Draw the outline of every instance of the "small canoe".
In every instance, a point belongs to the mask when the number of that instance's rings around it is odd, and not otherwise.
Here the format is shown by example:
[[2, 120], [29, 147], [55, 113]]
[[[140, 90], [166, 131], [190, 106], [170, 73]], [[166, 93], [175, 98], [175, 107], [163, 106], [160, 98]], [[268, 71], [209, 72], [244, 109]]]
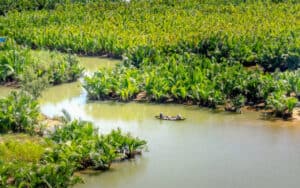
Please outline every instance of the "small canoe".
[[156, 115], [155, 118], [162, 120], [177, 121], [185, 120], [187, 118], [181, 117], [180, 119], [176, 116], [163, 116], [162, 118], [158, 115]]

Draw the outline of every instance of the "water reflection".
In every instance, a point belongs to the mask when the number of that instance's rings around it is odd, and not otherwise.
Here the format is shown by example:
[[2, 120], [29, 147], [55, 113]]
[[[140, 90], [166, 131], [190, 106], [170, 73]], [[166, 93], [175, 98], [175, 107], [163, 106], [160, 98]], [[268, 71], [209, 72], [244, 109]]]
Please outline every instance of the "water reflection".
[[81, 63], [85, 68], [87, 72], [95, 72], [98, 68], [103, 67], [111, 68], [120, 63], [121, 63], [121, 60], [110, 59], [108, 58], [90, 57], [79, 57], [79, 59]]
[[[129, 186], [133, 184], [137, 181], [136, 176], [139, 175], [144, 174], [147, 169], [147, 165], [149, 160], [146, 156], [142, 156], [144, 157], [121, 163], [117, 163], [113, 164], [110, 170], [106, 172], [95, 173], [91, 172], [83, 172], [81, 173], [82, 177], [88, 180], [88, 187], [92, 188], [101, 187], [121, 187], [126, 185]], [[81, 188], [79, 187], [86, 187], [86, 184], [82, 184], [75, 187]], [[99, 180], [99, 176], [103, 177], [100, 182]], [[124, 179], [126, 179], [125, 183]]]

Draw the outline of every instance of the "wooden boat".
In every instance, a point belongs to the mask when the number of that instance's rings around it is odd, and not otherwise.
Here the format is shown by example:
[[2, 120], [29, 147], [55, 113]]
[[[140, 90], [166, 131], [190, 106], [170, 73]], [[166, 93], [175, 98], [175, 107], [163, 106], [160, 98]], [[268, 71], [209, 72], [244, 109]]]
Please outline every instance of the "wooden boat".
[[178, 115], [176, 116], [166, 116], [162, 115], [164, 116], [158, 115], [156, 115], [155, 118], [162, 120], [177, 121], [185, 120], [186, 118], [183, 117]]

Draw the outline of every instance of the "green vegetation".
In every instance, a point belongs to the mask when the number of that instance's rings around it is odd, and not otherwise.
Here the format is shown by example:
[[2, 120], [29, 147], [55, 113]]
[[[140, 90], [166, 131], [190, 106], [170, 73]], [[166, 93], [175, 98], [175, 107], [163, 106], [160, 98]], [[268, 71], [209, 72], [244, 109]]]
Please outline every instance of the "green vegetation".
[[[89, 99], [100, 100], [110, 99], [122, 101], [134, 100], [141, 92], [146, 101], [161, 102], [191, 103], [212, 108], [224, 107], [228, 111], [239, 112], [242, 106], [262, 103], [277, 117], [288, 118], [292, 116], [293, 110], [300, 97], [300, 4], [295, 0], [234, 0], [230, 1], [220, 0], [193, 0], [189, 1], [175, 0], [130, 1], [82, 0], [19, 0], [2, 0], [0, 4], [0, 36], [7, 36], [8, 40], [4, 44], [0, 44], [0, 84], [14, 83], [22, 88], [20, 92], [13, 92], [6, 98], [0, 99], [0, 133], [19, 133], [42, 134], [39, 118], [40, 114], [37, 99], [45, 87], [77, 80], [84, 73], [76, 56], [70, 53], [86, 55], [106, 55], [123, 59], [123, 64], [111, 69], [102, 68], [89, 77], [85, 77], [83, 86], [87, 90]], [[45, 138], [20, 140], [0, 139], [0, 187], [68, 187], [82, 180], [78, 177], [74, 176], [74, 172], [84, 169], [106, 170], [110, 168], [112, 162], [132, 158], [146, 148], [146, 141], [123, 133], [118, 129], [106, 135], [100, 135], [91, 122], [75, 120], [70, 121], [66, 113], [63, 124]], [[56, 51], [68, 53], [63, 54]]]
[[34, 131], [34, 127], [37, 123], [38, 117], [40, 113], [39, 114], [39, 109], [37, 101], [33, 99], [33, 97], [29, 94], [25, 92], [22, 91], [18, 93], [16, 92], [11, 92], [11, 93], [8, 97], [0, 99], [0, 133], [4, 133], [9, 131], [16, 132], [32, 132]]
[[[64, 122], [58, 127], [51, 127], [56, 129], [47, 133], [46, 137], [38, 137], [37, 134], [42, 135], [46, 130], [41, 126], [40, 115], [37, 101], [31, 94], [23, 90], [17, 92], [11, 92], [8, 97], [0, 99], [0, 133], [15, 133], [0, 135], [0, 187], [67, 187], [82, 181], [79, 177], [74, 176], [74, 172], [88, 168], [96, 170], [108, 170], [113, 161], [134, 158], [136, 154], [140, 154], [146, 148], [146, 141], [135, 138], [128, 134], [121, 133], [121, 130], [114, 130], [110, 133], [106, 135], [99, 135], [98, 129], [95, 129], [92, 123], [76, 120], [70, 121], [70, 116], [65, 111], [65, 117], [60, 119]], [[31, 136], [23, 134], [30, 132]]]
[[41, 163], [29, 163], [16, 161], [8, 163], [4, 163], [0, 161], [1, 166], [0, 169], [0, 186], [5, 187], [44, 187], [42, 188], [51, 187], [68, 187], [82, 181], [80, 178], [73, 176], [74, 172], [74, 168], [72, 166], [68, 165], [67, 161], [60, 163], [49, 163], [45, 162]]
[[[148, 100], [160, 102], [172, 101], [181, 103], [187, 102], [215, 108], [219, 105], [225, 105], [225, 109], [229, 111], [238, 111], [245, 104], [257, 104], [263, 102], [278, 116], [284, 117], [290, 116], [299, 96], [299, 73], [298, 69], [300, 65], [300, 23], [298, 18], [300, 14], [300, 4], [296, 1], [277, 1], [273, 0], [253, 1], [224, 1], [220, 0], [208, 1], [171, 1], [164, 0], [120, 2], [100, 1], [85, 3], [65, 3], [54, 8], [51, 12], [47, 10], [15, 12], [11, 11], [5, 16], [0, 18], [2, 22], [2, 29], [0, 35], [10, 36], [20, 44], [26, 45], [32, 48], [47, 48], [66, 52], [70, 49], [75, 53], [87, 55], [106, 55], [124, 58], [124, 65], [111, 70], [101, 69], [90, 78], [85, 78], [84, 86], [88, 92], [90, 99], [102, 100], [107, 99], [114, 99], [124, 101], [132, 100], [141, 92], [146, 92]], [[263, 72], [258, 67], [255, 71], [243, 67], [254, 66], [263, 67]], [[283, 73], [278, 71], [288, 71]]]
[[64, 160], [73, 161], [77, 169], [84, 169], [90, 167], [94, 169], [100, 169], [104, 170], [108, 169], [113, 161], [117, 159], [126, 159], [132, 157], [137, 153], [144, 149], [146, 142], [137, 138], [133, 138], [130, 134], [124, 134], [119, 130], [113, 130], [110, 134], [98, 136], [98, 130], [94, 129], [93, 125], [88, 122], [83, 122], [75, 120], [66, 124], [62, 128], [57, 130], [51, 137], [58, 145], [54, 150], [49, 153], [48, 157], [52, 156], [51, 157], [57, 161]]
[[21, 82], [22, 85], [27, 84], [32, 84], [33, 81], [44, 80], [45, 84], [43, 85], [51, 84], [55, 85], [67, 82], [71, 82], [76, 80], [82, 75], [83, 69], [79, 65], [79, 61], [76, 56], [69, 54], [65, 55], [57, 52], [45, 52], [40, 54], [31, 50], [27, 48], [16, 45], [12, 40], [8, 40], [8, 41], [4, 46], [0, 47], [0, 83], [15, 82]]
[[0, 3], [0, 15], [4, 15], [8, 12], [12, 10], [20, 11], [31, 10], [51, 9], [54, 9], [56, 6], [60, 6], [65, 4], [74, 3], [81, 3], [85, 4], [86, 3], [96, 1], [100, 1], [98, 0], [2, 0]]
[[[300, 70], [289, 72], [264, 73], [258, 69], [248, 70], [239, 64], [231, 65], [225, 62], [218, 63], [207, 58], [200, 58], [195, 55], [186, 54], [184, 55], [175, 55], [166, 57], [159, 66], [155, 65], [144, 65], [139, 68], [129, 65], [122, 65], [110, 70], [105, 69], [101, 69], [95, 73], [90, 77], [86, 77], [84, 86], [88, 93], [90, 99], [111, 99], [127, 101], [135, 98], [138, 93], [145, 92], [148, 100], [159, 102], [175, 102], [182, 103], [187, 101], [204, 106], [215, 108], [219, 105], [229, 105], [233, 111], [236, 111], [245, 104], [256, 104], [262, 102], [267, 102], [270, 108], [281, 113], [276, 112], [277, 116], [291, 116], [291, 112], [297, 101], [296, 96], [300, 98]], [[274, 95], [276, 96], [277, 102], [283, 108], [279, 108], [274, 105]], [[276, 94], [280, 92], [280, 97]]]
[[41, 138], [36, 136], [31, 136], [24, 134], [25, 135], [19, 134], [12, 134], [10, 137], [6, 136], [2, 136], [4, 141], [0, 141], [0, 161], [2, 161], [8, 163], [12, 161], [34, 162], [38, 162], [41, 158], [43, 154], [44, 154], [47, 147], [50, 145]]
[[293, 109], [296, 105], [297, 101], [297, 99], [293, 97], [287, 97], [282, 91], [278, 91], [273, 93], [267, 98], [267, 103], [269, 107], [270, 108], [274, 110], [273, 112], [276, 116], [281, 117], [282, 117], [285, 119], [286, 119], [292, 116], [293, 110]]
[[62, 7], [60, 6], [50, 12], [48, 10], [19, 12], [9, 12], [6, 17], [1, 17], [2, 29], [0, 29], [0, 35], [13, 37], [19, 44], [25, 44], [34, 48], [48, 48], [66, 52], [70, 48], [75, 53], [94, 55], [107, 54], [116, 57], [126, 56], [136, 65], [146, 61], [155, 62], [162, 55], [186, 52], [190, 52], [220, 61], [225, 59], [232, 62], [237, 61], [247, 66], [258, 64], [271, 71], [278, 67], [283, 70], [288, 69], [296, 69], [299, 65], [300, 49], [299, 24], [300, 4], [292, 1], [284, 1], [284, 3], [272, 3], [272, 1], [265, 1], [240, 3], [241, 1], [230, 1], [234, 4], [224, 1], [206, 1], [200, 2], [196, 0], [188, 1], [179, 1], [156, 0], [152, 1], [144, 1], [118, 2], [100, 1], [86, 5], [78, 4], [68, 4]]
[[[99, 135], [98, 130], [94, 128], [92, 123], [76, 120], [65, 122], [52, 133], [49, 133], [48, 138], [36, 137], [23, 135], [1, 136], [0, 141], [0, 187], [67, 187], [82, 181], [79, 177], [73, 175], [75, 171], [91, 168], [95, 170], [109, 170], [112, 161], [133, 158], [136, 154], [140, 154], [146, 148], [146, 141], [135, 138], [128, 134], [124, 134], [119, 130], [114, 130], [110, 133], [106, 135]], [[20, 118], [26, 120], [21, 122], [18, 127], [17, 131], [22, 132], [26, 131], [27, 118], [36, 118], [36, 114], [28, 113], [26, 118]], [[1, 122], [1, 129], [11, 129], [14, 127], [4, 127], [8, 124]], [[9, 100], [11, 96], [17, 96], [17, 93], [13, 93], [5, 100]], [[23, 113], [20, 108], [14, 110]], [[6, 117], [14, 113], [7, 112]], [[5, 117], [0, 120], [10, 119]], [[36, 128], [38, 126], [30, 126]]]
[[[74, 3], [85, 4], [95, 2], [105, 3], [106, 2], [121, 2], [124, 0], [2, 0], [0, 3], [0, 15], [4, 15], [10, 11], [22, 11], [31, 10], [54, 9], [58, 7], [59, 6], [61, 6]], [[247, 2], [255, 2], [257, 1], [251, 0], [234, 0], [230, 1], [222, 0], [216, 0], [212, 1], [208, 0], [202, 0], [203, 3], [210, 3], [217, 4], [221, 3], [230, 4], [237, 4]], [[275, 3], [288, 2], [294, 3], [298, 0], [261, 0], [261, 2], [273, 2]], [[172, 4], [172, 2], [170, 1], [164, 1], [170, 4]]]
[[17, 76], [24, 72], [24, 67], [29, 66], [33, 62], [30, 56], [29, 51], [28, 49], [22, 49], [22, 48], [15, 45], [13, 43], [10, 39], [3, 47], [0, 46], [1, 51], [0, 52], [0, 83], [6, 82], [10, 82], [18, 79]]

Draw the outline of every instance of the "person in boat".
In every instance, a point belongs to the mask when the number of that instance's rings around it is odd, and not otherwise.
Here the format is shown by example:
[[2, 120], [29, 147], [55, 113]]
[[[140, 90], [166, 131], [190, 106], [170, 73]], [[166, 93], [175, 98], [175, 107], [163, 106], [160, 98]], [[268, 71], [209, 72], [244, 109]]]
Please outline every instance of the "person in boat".
[[175, 116], [164, 116], [162, 112], [159, 114], [159, 118], [161, 119], [168, 120], [181, 120], [184, 118], [179, 114]]
[[161, 119], [165, 118], [164, 117], [162, 112], [160, 112], [159, 117]]
[[183, 119], [181, 115], [182, 114], [178, 114], [176, 117], [176, 120], [182, 120]]
[[171, 117], [170, 116], [166, 116], [162, 114], [164, 113], [160, 112], [159, 117], [160, 119], [167, 120], [171, 120]]

